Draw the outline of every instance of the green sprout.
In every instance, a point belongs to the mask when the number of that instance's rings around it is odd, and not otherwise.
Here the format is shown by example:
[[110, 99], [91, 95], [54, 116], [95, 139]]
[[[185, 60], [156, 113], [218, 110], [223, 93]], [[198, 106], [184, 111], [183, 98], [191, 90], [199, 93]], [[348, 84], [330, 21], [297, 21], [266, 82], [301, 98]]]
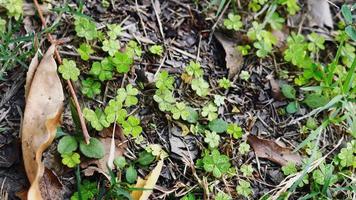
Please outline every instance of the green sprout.
[[214, 102], [216, 106], [219, 106], [224, 105], [225, 101], [224, 103], [225, 100], [225, 97], [220, 95], [214, 95]]
[[232, 200], [231, 196], [223, 192], [219, 192], [215, 197], [215, 200]]
[[158, 74], [158, 75], [155, 83], [156, 87], [162, 90], [169, 89], [167, 90], [172, 90], [173, 88], [174, 79], [173, 77], [169, 75], [167, 71], [163, 71]]
[[159, 109], [162, 111], [170, 111], [175, 107], [171, 104], [174, 104], [176, 101], [174, 97], [172, 92], [168, 90], [157, 90], [155, 95], [153, 97], [155, 101], [159, 104]]
[[228, 16], [228, 18], [224, 20], [224, 25], [227, 29], [232, 30], [238, 31], [243, 25], [241, 21], [241, 17], [240, 15], [236, 15], [232, 13], [229, 13]]
[[[88, 181], [89, 180], [84, 180], [82, 184], [80, 184], [80, 188], [81, 198], [83, 200], [89, 200], [94, 199], [94, 198], [98, 193], [99, 195], [99, 189], [97, 187], [97, 183]], [[76, 192], [71, 196], [70, 200], [79, 200], [79, 194], [80, 193]]]
[[319, 50], [324, 50], [325, 48], [324, 44], [325, 42], [325, 38], [322, 36], [314, 32], [313, 32], [307, 36], [310, 42], [309, 44], [308, 42], [308, 50], [312, 52], [317, 52]]
[[66, 80], [70, 80], [70, 79], [74, 81], [78, 80], [78, 76], [80, 75], [80, 70], [76, 67], [76, 63], [72, 60], [63, 59], [63, 61], [61, 65], [60, 65], [58, 70], [62, 75], [62, 77]]
[[142, 131], [142, 127], [140, 125], [140, 119], [136, 117], [132, 116], [129, 116], [127, 120], [122, 123], [122, 125], [124, 133], [126, 136], [131, 135], [134, 137], [137, 137]]
[[242, 142], [239, 147], [238, 149], [239, 153], [243, 155], [247, 154], [250, 150], [250, 145], [245, 142]]
[[134, 57], [136, 55], [137, 57], [141, 57], [142, 53], [142, 49], [141, 48], [136, 41], [130, 40], [127, 45], [126, 47], [127, 49], [127, 53], [131, 56], [129, 57]]
[[276, 12], [274, 12], [269, 19], [268, 22], [270, 25], [272, 29], [277, 30], [281, 30], [283, 26], [284, 21], [285, 22], [284, 18], [280, 17], [280, 15]]
[[247, 81], [250, 77], [250, 75], [248, 71], [242, 70], [241, 71], [239, 77], [243, 80]]
[[236, 51], [237, 50], [242, 54], [240, 55], [246, 56], [244, 55], [248, 55], [249, 51], [251, 48], [251, 46], [250, 45], [246, 45], [242, 46], [240, 45], [236, 47]]

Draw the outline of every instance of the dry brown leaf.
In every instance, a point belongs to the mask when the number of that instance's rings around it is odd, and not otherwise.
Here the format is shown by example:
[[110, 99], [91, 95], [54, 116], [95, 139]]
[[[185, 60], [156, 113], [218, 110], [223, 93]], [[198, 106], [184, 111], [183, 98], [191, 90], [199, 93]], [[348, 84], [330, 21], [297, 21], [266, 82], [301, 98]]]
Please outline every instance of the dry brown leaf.
[[[153, 191], [153, 189], [156, 184], [161, 172], [163, 165], [163, 160], [160, 160], [157, 164], [156, 166], [146, 178], [145, 180], [140, 178], [138, 178], [135, 188], [143, 188], [139, 190], [135, 190], [131, 193], [131, 197], [134, 199], [132, 200], [147, 200], [152, 193]], [[144, 189], [146, 190], [141, 190]]]
[[44, 181], [43, 176], [45, 168], [42, 162], [42, 154], [52, 142], [55, 136], [57, 126], [59, 125], [63, 108], [63, 103], [64, 97], [62, 85], [57, 73], [57, 65], [53, 57], [55, 47], [53, 44], [45, 54], [33, 75], [32, 80], [29, 76], [26, 91], [27, 96], [24, 117], [21, 128], [22, 136], [22, 149], [26, 173], [31, 184], [28, 194], [28, 199], [32, 200], [33, 199], [40, 200], [47, 197], [47, 191], [41, 191], [40, 186], [41, 182]]
[[33, 59], [32, 59], [27, 72], [26, 75], [25, 92], [25, 99], [27, 99], [28, 94], [33, 78], [34, 75], [37, 69], [39, 63], [38, 56], [38, 52], [36, 52], [36, 53]]
[[281, 91], [279, 82], [277, 81], [272, 77], [267, 77], [268, 80], [269, 78], [271, 89], [271, 93], [273, 98], [279, 101], [283, 99], [283, 96]]
[[327, 0], [308, 0], [308, 6], [310, 18], [309, 21], [309, 26], [317, 26], [322, 28], [322, 27], [326, 26], [330, 28], [333, 28], [333, 21], [331, 13], [329, 4]]
[[228, 38], [224, 35], [222, 33], [216, 32], [213, 34], [223, 47], [225, 51], [226, 57], [225, 56], [226, 66], [229, 70], [228, 78], [231, 79], [233, 79], [240, 71], [243, 63], [243, 58], [240, 52], [235, 49], [236, 43], [236, 41], [231, 40], [233, 39]]
[[290, 149], [288, 148], [282, 147], [273, 141], [264, 139], [261, 139], [253, 135], [248, 135], [248, 139], [247, 140], [248, 142], [253, 148], [256, 156], [261, 158], [265, 158], [271, 161], [281, 165], [283, 166], [287, 164], [289, 162], [293, 162], [298, 165], [300, 165], [302, 161], [302, 157], [298, 154], [296, 153], [292, 153]]

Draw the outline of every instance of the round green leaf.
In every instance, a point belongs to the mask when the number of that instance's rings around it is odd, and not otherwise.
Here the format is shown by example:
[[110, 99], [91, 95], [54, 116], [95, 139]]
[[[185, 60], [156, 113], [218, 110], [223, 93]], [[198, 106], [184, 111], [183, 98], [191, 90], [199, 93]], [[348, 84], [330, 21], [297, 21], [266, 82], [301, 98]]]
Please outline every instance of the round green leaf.
[[328, 99], [328, 98], [322, 95], [318, 94], [314, 94], [316, 93], [307, 95], [303, 102], [311, 108], [314, 109], [320, 107], [321, 107], [327, 104], [329, 100]]
[[211, 121], [210, 121], [208, 125], [208, 126], [210, 130], [215, 132], [218, 133], [222, 133], [226, 131], [227, 129], [227, 122], [223, 121], [225, 120], [219, 119], [215, 119]]
[[298, 103], [296, 102], [291, 102], [287, 105], [286, 110], [289, 114], [297, 113], [296, 112], [298, 111], [299, 107]]
[[127, 182], [131, 184], [135, 182], [137, 178], [137, 173], [136, 169], [132, 166], [131, 166], [127, 168], [125, 175]]
[[76, 139], [72, 136], [65, 136], [60, 139], [58, 144], [57, 149], [60, 154], [66, 154], [71, 153], [77, 149], [78, 145]]
[[137, 162], [141, 165], [146, 166], [150, 164], [155, 160], [155, 156], [154, 156], [150, 153], [146, 151], [141, 152], [139, 154], [139, 159], [138, 157]]
[[197, 122], [199, 117], [198, 112], [191, 107], [187, 107], [187, 112], [188, 110], [189, 114], [186, 120], [187, 121], [190, 123], [195, 123]]
[[80, 151], [86, 156], [90, 158], [95, 158], [99, 159], [103, 157], [105, 153], [105, 150], [103, 145], [99, 140], [95, 138], [91, 138], [90, 141], [90, 143], [88, 144], [85, 143], [84, 140], [80, 141]]
[[287, 84], [283, 84], [281, 87], [283, 95], [287, 98], [290, 99], [295, 99], [296, 97], [296, 91], [292, 86]]

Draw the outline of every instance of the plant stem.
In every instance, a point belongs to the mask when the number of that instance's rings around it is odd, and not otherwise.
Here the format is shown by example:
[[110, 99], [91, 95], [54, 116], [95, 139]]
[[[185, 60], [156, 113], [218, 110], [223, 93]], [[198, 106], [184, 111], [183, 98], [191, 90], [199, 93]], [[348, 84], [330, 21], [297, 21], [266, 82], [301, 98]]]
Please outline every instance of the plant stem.
[[[67, 84], [69, 88], [70, 93], [74, 101], [75, 106], [77, 110], [78, 114], [82, 129], [83, 136], [86, 143], [89, 144], [90, 138], [85, 122], [76, 93], [72, 84], [71, 80], [67, 80]], [[46, 28], [46, 22], [41, 9], [39, 5], [37, 0], [33, 0], [36, 8], [38, 12], [40, 19], [42, 23], [43, 28]], [[59, 64], [62, 64], [62, 59], [56, 47], [55, 52], [55, 56]], [[51, 44], [55, 44], [56, 46], [56, 43], [50, 33], [47, 33], [47, 37]]]

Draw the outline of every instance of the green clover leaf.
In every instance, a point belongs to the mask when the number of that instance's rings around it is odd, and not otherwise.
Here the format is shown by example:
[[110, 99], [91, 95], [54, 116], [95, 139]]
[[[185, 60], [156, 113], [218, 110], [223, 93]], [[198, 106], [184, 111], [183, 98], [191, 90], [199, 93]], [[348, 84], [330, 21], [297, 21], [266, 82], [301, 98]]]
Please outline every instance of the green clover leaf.
[[60, 65], [58, 70], [62, 75], [62, 77], [66, 80], [70, 80], [70, 79], [74, 81], [78, 80], [78, 76], [80, 75], [80, 70], [76, 67], [76, 63], [75, 62], [71, 60], [63, 59], [62, 65]]
[[98, 37], [98, 31], [97, 31], [95, 23], [90, 20], [87, 17], [77, 16], [76, 15], [74, 23], [75, 25], [75, 30], [77, 34], [77, 36], [86, 38], [86, 40], [92, 40]]
[[105, 59], [100, 62], [102, 63], [96, 62], [93, 63], [89, 73], [97, 77], [101, 81], [111, 80], [113, 76], [113, 72], [112, 71], [113, 67], [112, 65], [106, 57]]
[[85, 61], [89, 60], [90, 56], [90, 54], [94, 53], [94, 51], [89, 44], [85, 43], [82, 43], [77, 51], [80, 55], [81, 59]]
[[285, 22], [284, 18], [280, 17], [280, 15], [276, 12], [274, 12], [269, 19], [268, 22], [270, 25], [272, 29], [277, 30], [281, 30], [283, 26], [284, 21]]
[[216, 178], [220, 178], [223, 174], [227, 173], [231, 165], [229, 161], [229, 157], [225, 155], [221, 155], [219, 151], [217, 149], [213, 149], [211, 153], [205, 156], [204, 157], [202, 161], [203, 163], [203, 167], [205, 171], [213, 173], [213, 174]]
[[119, 41], [112, 39], [108, 40], [104, 40], [102, 44], [103, 45], [102, 47], [103, 51], [108, 52], [110, 56], [114, 56], [115, 54], [118, 50], [120, 48]]
[[105, 108], [104, 111], [106, 115], [106, 119], [109, 123], [113, 123], [115, 120], [116, 118], [116, 122], [120, 124], [125, 121], [127, 115], [127, 111], [126, 110], [122, 108], [122, 102], [113, 99], [111, 100], [110, 100], [108, 104]]
[[159, 73], [156, 79], [156, 80], [155, 84], [157, 88], [164, 90], [165, 89], [172, 90], [173, 88], [174, 79], [173, 77], [169, 75], [167, 71], [163, 71]]
[[218, 114], [216, 113], [218, 109], [217, 108], [213, 103], [209, 103], [208, 105], [203, 107], [202, 109], [202, 113], [201, 113], [203, 117], [207, 117], [209, 121], [211, 121], [217, 118], [218, 116]]
[[62, 159], [62, 163], [70, 168], [72, 168], [79, 164], [80, 164], [80, 155], [78, 153], [73, 152], [69, 153], [61, 154]]
[[189, 113], [188, 109], [184, 102], [179, 102], [178, 104], [178, 101], [174, 107], [173, 107], [171, 111], [173, 115], [173, 118], [177, 120], [177, 119], [182, 118], [184, 120], [188, 119]]
[[239, 184], [236, 188], [237, 193], [243, 196], [248, 197], [252, 192], [252, 191], [250, 183], [244, 180], [239, 180]]
[[297, 172], [297, 170], [296, 166], [294, 162], [288, 162], [287, 165], [286, 165], [281, 168], [284, 174], [285, 175], [287, 176], [293, 174]]
[[320, 48], [320, 50], [324, 50], [325, 48], [324, 44], [325, 42], [325, 38], [322, 36], [314, 32], [313, 32], [307, 36], [310, 41], [310, 43], [308, 45], [308, 50], [312, 52], [317, 52]]
[[95, 95], [100, 94], [101, 90], [101, 83], [92, 79], [93, 78], [88, 78], [84, 80], [82, 80], [82, 86], [81, 90], [83, 94], [90, 98], [94, 98]]
[[244, 164], [243, 164], [240, 169], [243, 174], [243, 176], [251, 176], [253, 172], [253, 168], [251, 164], [248, 165]]
[[211, 132], [206, 130], [205, 132], [205, 136], [204, 141], [205, 142], [209, 145], [209, 148], [215, 148], [219, 146], [220, 138], [220, 137], [217, 133], [213, 131]]
[[129, 53], [124, 52], [116, 52], [113, 58], [112, 57], [112, 61], [116, 66], [116, 68], [119, 73], [125, 73], [129, 72], [130, 68], [133, 63], [133, 59]]
[[242, 137], [243, 133], [243, 131], [241, 127], [236, 124], [229, 124], [227, 128], [227, 133], [231, 135], [236, 139], [238, 139]]
[[106, 128], [110, 126], [110, 124], [106, 119], [104, 112], [97, 108], [94, 113], [94, 111], [88, 108], [84, 108], [83, 111], [83, 116], [90, 122], [92, 127], [96, 129], [97, 131], [101, 131], [104, 127]]
[[126, 89], [122, 88], [121, 88], [117, 90], [117, 94], [116, 99], [121, 102], [127, 107], [129, 107], [138, 103], [138, 100], [136, 96], [138, 94], [138, 90], [135, 88], [130, 84], [129, 83], [126, 87]]
[[140, 125], [140, 119], [136, 117], [132, 116], [129, 116], [127, 120], [122, 123], [122, 126], [124, 130], [124, 133], [126, 136], [131, 135], [134, 137], [137, 137], [142, 131], [142, 127]]
[[241, 16], [239, 15], [234, 15], [233, 13], [229, 13], [228, 15], [228, 19], [225, 19], [224, 21], [224, 25], [227, 29], [232, 30], [238, 31], [243, 25], [241, 21]]
[[175, 107], [171, 104], [174, 104], [176, 101], [173, 95], [173, 92], [172, 92], [168, 90], [157, 90], [155, 96], [154, 94], [153, 98], [159, 105], [159, 109], [162, 111], [170, 111]]
[[206, 96], [209, 92], [209, 86], [208, 82], [207, 82], [201, 77], [202, 78], [197, 78], [192, 80], [191, 87], [197, 94], [197, 95], [202, 97]]
[[242, 142], [239, 147], [238, 149], [239, 153], [243, 155], [247, 154], [250, 150], [250, 145], [245, 142]]
[[108, 37], [109, 35], [110, 40], [116, 40], [118, 36], [120, 36], [122, 33], [122, 27], [120, 25], [116, 24], [108, 24], [107, 26], [109, 30], [107, 33]]
[[160, 56], [162, 56], [163, 52], [163, 48], [162, 45], [154, 45], [150, 47], [149, 50], [152, 54]]
[[197, 78], [201, 77], [204, 73], [203, 69], [201, 67], [200, 63], [192, 61], [190, 61], [189, 65], [185, 67], [185, 71], [191, 76], [195, 76], [193, 77]]
[[126, 48], [127, 48], [127, 52], [130, 56], [131, 57], [135, 57], [136, 54], [137, 57], [141, 57], [142, 53], [142, 49], [141, 48], [136, 41], [130, 40], [132, 41], [129, 41]]
[[229, 89], [232, 85], [231, 81], [230, 80], [225, 78], [224, 76], [223, 78], [218, 81], [219, 85], [219, 87], [226, 89]]

